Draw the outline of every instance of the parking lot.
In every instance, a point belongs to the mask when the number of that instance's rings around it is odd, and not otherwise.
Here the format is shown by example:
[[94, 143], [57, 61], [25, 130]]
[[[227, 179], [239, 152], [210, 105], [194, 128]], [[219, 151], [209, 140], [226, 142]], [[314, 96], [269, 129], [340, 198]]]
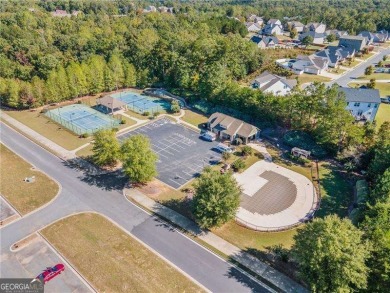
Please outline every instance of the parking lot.
[[199, 138], [199, 133], [174, 122], [167, 118], [163, 118], [152, 122], [135, 130], [120, 135], [118, 138], [121, 141], [135, 134], [142, 134], [147, 136], [151, 139], [152, 148], [159, 156], [157, 168], [159, 174], [157, 178], [168, 185], [174, 188], [179, 188], [193, 178], [199, 175], [205, 167], [217, 163], [221, 158], [221, 154], [213, 149], [219, 142], [207, 142]]

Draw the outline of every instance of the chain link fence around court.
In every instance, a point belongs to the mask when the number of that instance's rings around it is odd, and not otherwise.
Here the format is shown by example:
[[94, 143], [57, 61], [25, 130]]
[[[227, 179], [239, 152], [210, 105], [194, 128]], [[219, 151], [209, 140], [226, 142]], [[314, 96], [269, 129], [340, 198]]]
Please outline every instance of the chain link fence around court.
[[62, 107], [46, 111], [45, 115], [55, 122], [63, 126], [69, 130], [79, 135], [92, 134], [97, 131], [103, 129], [110, 129], [118, 127], [120, 124], [119, 120], [109, 116], [101, 113], [85, 105], [81, 104], [75, 104], [71, 105]]

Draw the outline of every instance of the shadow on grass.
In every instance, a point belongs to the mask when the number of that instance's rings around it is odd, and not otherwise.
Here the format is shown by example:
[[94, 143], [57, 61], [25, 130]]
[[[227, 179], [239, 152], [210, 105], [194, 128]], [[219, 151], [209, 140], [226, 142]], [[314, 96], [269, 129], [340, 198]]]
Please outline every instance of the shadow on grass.
[[85, 160], [78, 158], [75, 159], [69, 160], [64, 162], [64, 165], [70, 168], [77, 170], [81, 173], [79, 177], [81, 181], [85, 182], [91, 186], [95, 186], [108, 191], [115, 190], [121, 191], [125, 187], [129, 180], [124, 175], [121, 170], [114, 171], [110, 172], [108, 171], [102, 172], [99, 168]]
[[347, 216], [348, 207], [352, 199], [352, 188], [349, 182], [345, 179], [343, 174], [334, 166], [330, 164], [325, 164], [319, 168], [323, 168], [325, 167], [330, 170], [328, 173], [320, 175], [320, 184], [322, 188], [322, 197], [321, 206], [316, 215], [318, 217], [324, 217], [331, 214], [336, 214], [342, 217]]
[[190, 220], [194, 220], [191, 210], [192, 206], [192, 200], [188, 198], [182, 198], [180, 199], [173, 199], [165, 200], [161, 202], [160, 203], [169, 208], [190, 219]]

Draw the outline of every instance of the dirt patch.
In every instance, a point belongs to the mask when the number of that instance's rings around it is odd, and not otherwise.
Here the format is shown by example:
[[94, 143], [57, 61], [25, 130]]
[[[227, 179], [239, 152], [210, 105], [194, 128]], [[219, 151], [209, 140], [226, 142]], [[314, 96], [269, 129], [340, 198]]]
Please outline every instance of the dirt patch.
[[158, 180], [154, 179], [154, 180], [146, 184], [140, 185], [137, 186], [138, 190], [145, 194], [146, 195], [153, 198], [157, 198], [159, 195], [168, 191], [170, 191], [170, 188]]

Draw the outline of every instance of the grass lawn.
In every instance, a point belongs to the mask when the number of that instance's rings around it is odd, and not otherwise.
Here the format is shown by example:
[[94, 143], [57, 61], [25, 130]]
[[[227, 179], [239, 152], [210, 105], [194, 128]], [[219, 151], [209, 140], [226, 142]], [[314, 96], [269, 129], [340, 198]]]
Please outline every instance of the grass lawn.
[[51, 140], [57, 144], [68, 150], [72, 150], [77, 148], [81, 146], [90, 141], [90, 138], [80, 138], [74, 134], [58, 124], [53, 122], [45, 116], [38, 111], [24, 110], [26, 111], [5, 111], [5, 113], [47, 138]]
[[147, 120], [148, 118], [147, 116], [143, 116], [143, 115], [136, 112], [134, 112], [130, 110], [126, 112], [124, 112], [128, 115], [135, 118], [143, 120]]
[[304, 73], [300, 75], [299, 74], [298, 79], [301, 84], [312, 82], [326, 82], [330, 81], [330, 78], [325, 77], [317, 75], [312, 74], [308, 74]]
[[356, 66], [361, 63], [361, 61], [355, 60], [351, 62], [351, 64], [348, 63], [350, 62], [346, 62], [342, 63], [342, 66], [345, 67], [352, 68]]
[[384, 122], [389, 121], [390, 121], [390, 104], [387, 104], [381, 103], [377, 112], [375, 122], [376, 120], [376, 128], [379, 129], [379, 128]]
[[120, 124], [118, 128], [119, 130], [136, 124], [136, 121], [125, 116], [118, 114], [119, 115], [114, 115], [114, 117], [120, 120], [124, 119], [125, 121], [125, 123], [124, 124]]
[[294, 242], [293, 237], [296, 233], [296, 229], [280, 232], [257, 232], [253, 230], [248, 229], [239, 225], [235, 221], [231, 221], [220, 227], [212, 229], [212, 232], [228, 241], [233, 244], [244, 250], [249, 250], [249, 249], [261, 251], [265, 251], [269, 247], [277, 245], [281, 245], [286, 248], [290, 248]]
[[60, 251], [95, 288], [99, 292], [124, 292], [128, 291], [137, 292], [199, 292], [203, 290], [143, 245], [103, 217], [95, 214], [80, 214], [60, 221], [44, 229], [42, 233], [54, 247]]
[[346, 70], [339, 68], [329, 68], [328, 71], [330, 73], [337, 74], [341, 74], [345, 72]]
[[[390, 96], [390, 83], [388, 82], [376, 82], [375, 88], [379, 90], [381, 98], [382, 97]], [[360, 87], [361, 86], [366, 84], [364, 83], [349, 83], [348, 86], [354, 88]], [[389, 75], [389, 80], [390, 78], [390, 73]]]
[[93, 145], [92, 143], [87, 146], [81, 149], [76, 152], [76, 155], [80, 157], [86, 158], [94, 153], [92, 151]]
[[369, 54], [364, 54], [364, 55], [360, 57], [356, 57], [363, 60], [365, 60], [369, 58], [374, 55], [376, 54], [374, 53], [367, 53]]
[[185, 110], [185, 115], [181, 118], [182, 120], [191, 124], [197, 127], [199, 127], [199, 125], [207, 122], [208, 120], [208, 118], [204, 115], [194, 112], [190, 110]]
[[359, 79], [368, 80], [372, 79], [379, 80], [390, 80], [390, 73], [374, 73], [370, 75], [364, 75], [357, 78]]
[[[48, 202], [55, 197], [59, 189], [58, 184], [44, 174], [35, 170], [31, 170], [32, 166], [7, 148], [4, 145], [0, 144], [0, 175], [0, 193], [22, 214], [26, 214], [38, 208]], [[24, 178], [34, 176], [35, 176], [35, 182], [29, 183], [23, 182]]]

